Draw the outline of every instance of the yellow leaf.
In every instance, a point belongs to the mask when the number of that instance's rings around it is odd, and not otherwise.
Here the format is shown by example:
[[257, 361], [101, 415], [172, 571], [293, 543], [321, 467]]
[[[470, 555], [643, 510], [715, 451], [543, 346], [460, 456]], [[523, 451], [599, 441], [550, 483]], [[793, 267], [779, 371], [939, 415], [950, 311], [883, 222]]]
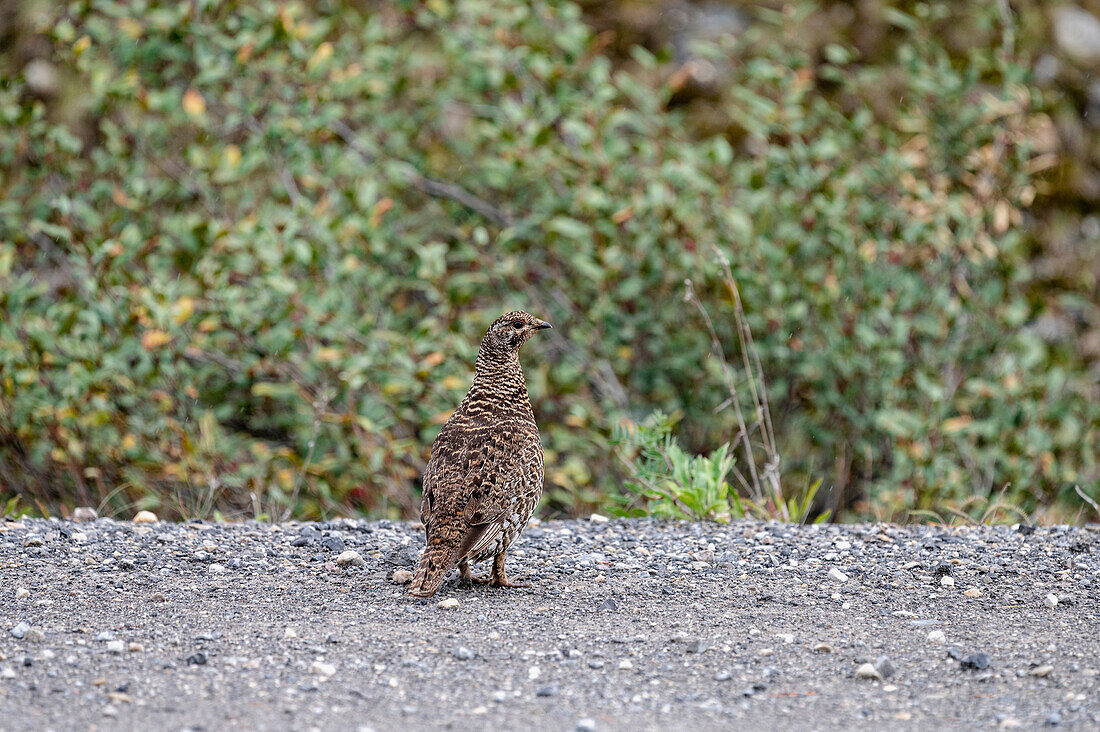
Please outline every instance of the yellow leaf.
[[180, 298], [173, 306], [173, 319], [176, 324], [181, 324], [185, 322], [191, 317], [194, 312], [194, 299], [185, 296]]
[[171, 341], [171, 336], [164, 331], [156, 330], [148, 330], [142, 336], [141, 341], [142, 347], [148, 350], [153, 350], [165, 345]]
[[318, 350], [317, 353], [317, 357], [319, 361], [327, 363], [335, 362], [341, 358], [342, 353], [338, 348], [326, 347]]
[[967, 415], [962, 415], [945, 420], [942, 424], [942, 430], [947, 434], [952, 434], [960, 431], [969, 425], [973, 421], [971, 416]]
[[224, 151], [224, 160], [229, 167], [235, 168], [240, 164], [242, 156], [240, 148], [234, 144], [229, 144]]
[[74, 53], [79, 56], [89, 49], [91, 45], [91, 41], [88, 35], [83, 35], [74, 43], [73, 48]]
[[583, 417], [576, 415], [568, 415], [564, 417], [565, 424], [574, 427], [583, 427], [587, 421]]
[[312, 71], [327, 59], [333, 55], [333, 44], [327, 41], [320, 44], [307, 63], [307, 70]]
[[205, 112], [206, 107], [204, 99], [200, 93], [193, 88], [188, 88], [184, 94], [182, 100], [182, 105], [185, 112], [193, 118], [201, 117]]
[[459, 389], [464, 386], [466, 382], [458, 376], [450, 375], [442, 379], [441, 383], [443, 387], [449, 390]]
[[123, 438], [121, 442], [121, 446], [125, 451], [129, 451], [135, 449], [137, 445], [137, 438], [131, 433], [127, 433]]

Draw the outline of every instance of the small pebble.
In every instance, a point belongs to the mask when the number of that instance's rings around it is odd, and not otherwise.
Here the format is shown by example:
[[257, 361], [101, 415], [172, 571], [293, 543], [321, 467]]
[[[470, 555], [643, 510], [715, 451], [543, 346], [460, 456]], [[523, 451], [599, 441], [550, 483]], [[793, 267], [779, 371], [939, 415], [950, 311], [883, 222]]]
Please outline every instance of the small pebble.
[[122, 654], [126, 648], [126, 646], [124, 642], [120, 640], [113, 640], [107, 643], [107, 652], [115, 654]]
[[557, 684], [549, 684], [539, 687], [536, 692], [536, 695], [540, 697], [549, 697], [556, 696], [560, 690]]
[[12, 667], [7, 667], [7, 666], [0, 670], [0, 678], [7, 679], [12, 679], [16, 678], [16, 673]]
[[142, 510], [135, 515], [132, 522], [138, 524], [155, 523], [158, 521], [158, 517], [152, 511]]
[[94, 521], [99, 517], [96, 509], [89, 507], [78, 507], [73, 511], [72, 520], [77, 523], [81, 523]]
[[1047, 677], [1055, 668], [1051, 665], [1041, 665], [1031, 669], [1030, 668], [1029, 675], [1036, 677]]
[[325, 677], [330, 677], [336, 674], [336, 667], [332, 664], [327, 663], [320, 661], [314, 661], [310, 668], [312, 673]]
[[393, 572], [392, 578], [392, 582], [400, 585], [409, 583], [412, 579], [413, 573], [406, 569], [398, 569]]
[[590, 521], [594, 523], [605, 523], [609, 522], [609, 518], [600, 514], [596, 513], [592, 513], [589, 518]]
[[336, 561], [339, 566], [358, 566], [362, 565], [366, 562], [359, 553], [353, 550], [346, 550], [338, 556]]
[[949, 575], [945, 575], [940, 578], [940, 583], [943, 587], [947, 587], [949, 588], [955, 586], [955, 581], [953, 577]]
[[436, 607], [442, 609], [454, 609], [459, 607], [460, 603], [456, 598], [447, 598], [437, 603], [436, 602]]
[[875, 667], [875, 666], [869, 663], [863, 663], [856, 669], [855, 674], [856, 678], [863, 679], [882, 680], [882, 675]]
[[883, 678], [890, 678], [895, 674], [896, 670], [888, 656], [883, 655], [878, 657], [874, 665], [875, 669], [880, 673]]
[[591, 718], [583, 718], [578, 720], [575, 726], [575, 732], [595, 732], [597, 728], [595, 720]]
[[940, 630], [934, 630], [928, 633], [927, 640], [931, 643], [935, 643], [940, 644], [946, 642], [946, 637], [944, 632]]
[[1044, 599], [1044, 604], [1048, 607], [1052, 609], [1056, 608], [1059, 602], [1058, 597], [1053, 593], [1048, 593]]
[[470, 649], [463, 646], [459, 646], [454, 650], [453, 654], [456, 659], [464, 661], [472, 660], [476, 654]]
[[814, 653], [830, 653], [833, 651], [833, 647], [827, 643], [817, 643], [813, 648]]
[[971, 598], [977, 598], [982, 596], [982, 593], [980, 589], [976, 587], [972, 587], [963, 592], [964, 596]]
[[833, 580], [838, 583], [843, 583], [847, 582], [848, 578], [846, 574], [835, 567], [834, 567], [829, 570], [828, 576]]
[[633, 663], [628, 659], [624, 659], [619, 662], [618, 667], [619, 670], [628, 670], [633, 668]]
[[17, 639], [23, 639], [31, 628], [31, 626], [24, 621], [22, 621], [10, 629], [10, 634]]
[[30, 595], [30, 591], [24, 587], [20, 587], [16, 589], [15, 594], [16, 599], [22, 599], [27, 597]]

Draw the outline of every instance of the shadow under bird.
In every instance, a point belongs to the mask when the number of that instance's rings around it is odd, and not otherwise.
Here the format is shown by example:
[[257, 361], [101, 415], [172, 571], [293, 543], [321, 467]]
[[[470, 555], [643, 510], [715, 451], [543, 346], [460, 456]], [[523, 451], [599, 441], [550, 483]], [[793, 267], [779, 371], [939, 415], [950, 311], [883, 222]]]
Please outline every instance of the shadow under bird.
[[[507, 580], [504, 555], [529, 520], [543, 491], [544, 454], [519, 359], [519, 348], [538, 331], [553, 326], [520, 310], [499, 317], [485, 333], [475, 364], [475, 375], [471, 388], [436, 438], [424, 473], [421, 517], [427, 541], [408, 593], [414, 597], [429, 597], [436, 593], [447, 574], [457, 564], [464, 583], [484, 583], [499, 587], [527, 587]], [[488, 578], [473, 578], [468, 565], [490, 559], [495, 560]]]

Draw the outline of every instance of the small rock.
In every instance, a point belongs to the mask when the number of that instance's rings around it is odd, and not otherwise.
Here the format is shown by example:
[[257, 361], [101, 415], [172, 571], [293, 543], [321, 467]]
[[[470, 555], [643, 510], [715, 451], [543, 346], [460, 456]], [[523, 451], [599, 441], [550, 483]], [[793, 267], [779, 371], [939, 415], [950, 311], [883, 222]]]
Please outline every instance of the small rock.
[[16, 673], [12, 667], [7, 667], [7, 666], [0, 670], [0, 678], [9, 680], [16, 678]]
[[462, 661], [474, 660], [476, 653], [470, 649], [463, 646], [459, 646], [452, 652], [455, 658]]
[[596, 610], [603, 611], [612, 611], [617, 610], [617, 604], [614, 599], [606, 598], [600, 604]]
[[601, 659], [591, 659], [588, 663], [589, 668], [594, 669], [602, 669], [605, 665], [605, 661]]
[[708, 646], [704, 640], [698, 639], [690, 639], [685, 641], [685, 652], [701, 654], [707, 650]]
[[1047, 677], [1055, 668], [1051, 665], [1042, 665], [1031, 669], [1028, 673], [1032, 676], [1037, 677]]
[[117, 708], [110, 704], [103, 707], [102, 714], [106, 717], [113, 718], [118, 716], [118, 712]]
[[789, 633], [780, 633], [776, 636], [785, 644], [792, 644], [794, 641], [794, 635]]
[[206, 665], [208, 660], [207, 656], [203, 651], [199, 651], [185, 658], [188, 665]]
[[633, 668], [633, 663], [628, 659], [624, 659], [619, 662], [618, 667], [619, 670], [629, 670]]
[[109, 631], [105, 630], [96, 635], [95, 641], [100, 642], [105, 642], [109, 641], [114, 640], [114, 635]]
[[971, 598], [977, 598], [982, 596], [982, 593], [980, 589], [976, 587], [972, 587], [963, 592], [964, 596]]
[[600, 514], [596, 513], [592, 513], [589, 518], [589, 521], [596, 523], [605, 523], [609, 522], [609, 518]]
[[834, 545], [837, 551], [843, 551], [850, 550], [852, 546], [850, 542], [843, 540], [837, 540]]
[[30, 536], [25, 540], [24, 545], [26, 547], [38, 547], [43, 546], [44, 542], [41, 536], [34, 535], [36, 536]]
[[22, 599], [30, 596], [30, 591], [24, 587], [20, 587], [16, 589], [15, 594], [16, 599]]
[[320, 661], [314, 661], [310, 668], [312, 673], [325, 677], [330, 677], [336, 674], [336, 667], [332, 664], [327, 663]]
[[1052, 609], [1056, 608], [1059, 602], [1058, 597], [1053, 593], [1048, 593], [1044, 599], [1044, 604], [1048, 607]]
[[98, 517], [96, 509], [89, 507], [78, 507], [73, 511], [72, 520], [77, 523], [82, 523], [95, 521]]
[[848, 576], [837, 568], [834, 567], [830, 569], [828, 574], [829, 578], [833, 580], [838, 583], [844, 583], [848, 581]]
[[833, 647], [827, 643], [817, 643], [813, 648], [814, 653], [830, 653], [833, 651]]
[[396, 584], [402, 585], [410, 582], [414, 573], [406, 569], [398, 569], [394, 571], [391, 579]]
[[882, 676], [875, 666], [869, 663], [863, 663], [855, 670], [855, 677], [861, 679], [882, 680]]
[[944, 632], [940, 630], [934, 630], [928, 633], [927, 640], [931, 643], [936, 643], [938, 644], [946, 642], [946, 637]]
[[31, 628], [32, 627], [23, 620], [10, 630], [10, 634], [17, 639], [24, 639], [26, 635]]
[[945, 575], [941, 577], [940, 582], [941, 586], [950, 588], [955, 586], [955, 582], [954, 578], [950, 575]]
[[1053, 19], [1054, 38], [1059, 48], [1067, 55], [1084, 62], [1100, 62], [1100, 20], [1088, 12], [1072, 5], [1065, 5], [1056, 9]]
[[990, 659], [989, 654], [982, 652], [966, 655], [960, 662], [961, 668], [971, 670], [983, 670], [989, 667], [990, 663]]
[[225, 566], [218, 563], [213, 563], [208, 566], [208, 571], [213, 574], [224, 574], [228, 571]]
[[459, 607], [460, 603], [456, 598], [447, 598], [437, 603], [436, 602], [436, 607], [442, 609], [454, 609]]
[[895, 674], [896, 670], [888, 656], [883, 655], [878, 657], [873, 667], [881, 674], [882, 678], [890, 678]]
[[338, 556], [336, 561], [339, 566], [360, 566], [366, 562], [359, 553], [353, 550], [346, 550]]
[[583, 718], [578, 720], [575, 726], [575, 732], [595, 732], [597, 728], [595, 721], [591, 718]]
[[557, 684], [549, 684], [547, 685], [541, 686], [536, 690], [536, 695], [540, 697], [549, 697], [556, 696], [560, 690]]
[[1062, 719], [1060, 712], [1056, 711], [1047, 716], [1046, 723], [1049, 726], [1056, 726], [1061, 723]]
[[146, 510], [141, 510], [133, 517], [133, 523], [139, 524], [156, 523], [159, 519], [154, 512]]
[[330, 551], [338, 553], [343, 553], [346, 548], [344, 541], [340, 537], [332, 536], [324, 539], [321, 543], [322, 547]]
[[732, 673], [728, 670], [723, 669], [716, 673], [714, 677], [715, 681], [728, 681], [732, 679]]
[[535, 680], [539, 678], [541, 674], [541, 669], [537, 666], [531, 666], [528, 670], [528, 680]]
[[144, 645], [138, 642], [130, 642], [128, 645], [129, 652], [135, 653], [139, 653], [144, 652]]
[[107, 652], [115, 654], [119, 654], [123, 653], [126, 647], [125, 643], [120, 640], [113, 640], [107, 643]]

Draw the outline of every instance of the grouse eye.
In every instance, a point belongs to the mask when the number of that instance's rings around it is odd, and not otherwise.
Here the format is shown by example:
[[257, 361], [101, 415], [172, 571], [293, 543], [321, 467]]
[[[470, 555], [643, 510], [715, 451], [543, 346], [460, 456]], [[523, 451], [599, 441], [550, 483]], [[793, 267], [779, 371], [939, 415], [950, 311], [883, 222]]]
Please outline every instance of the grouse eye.
[[524, 324], [522, 321], [518, 320], [511, 322], [512, 327], [517, 330], [522, 328]]

